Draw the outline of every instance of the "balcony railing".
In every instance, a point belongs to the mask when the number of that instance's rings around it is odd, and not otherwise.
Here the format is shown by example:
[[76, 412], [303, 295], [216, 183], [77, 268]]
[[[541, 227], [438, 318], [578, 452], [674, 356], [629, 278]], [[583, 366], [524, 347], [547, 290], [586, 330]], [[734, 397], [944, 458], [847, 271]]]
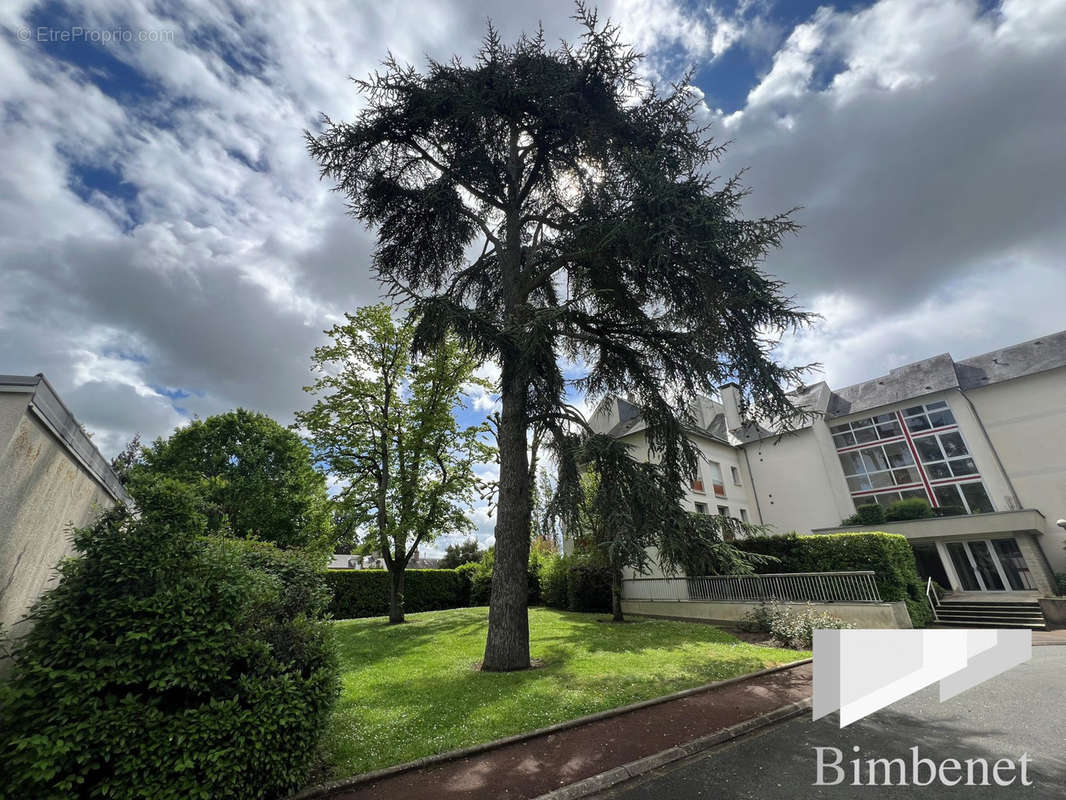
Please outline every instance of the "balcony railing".
[[851, 602], [880, 603], [881, 599], [876, 584], [873, 571], [846, 571], [840, 572], [762, 574], [757, 575], [662, 578], [637, 578], [623, 580], [623, 599], [637, 601], [689, 602], [694, 601], [764, 601], [775, 600], [783, 602]]

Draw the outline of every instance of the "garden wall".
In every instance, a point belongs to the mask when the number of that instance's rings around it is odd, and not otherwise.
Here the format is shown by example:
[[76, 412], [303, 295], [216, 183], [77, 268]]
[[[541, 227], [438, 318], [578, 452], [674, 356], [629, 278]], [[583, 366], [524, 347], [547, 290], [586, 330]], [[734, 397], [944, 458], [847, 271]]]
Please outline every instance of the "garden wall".
[[[622, 600], [623, 613], [650, 617], [693, 620], [729, 624], [735, 624], [761, 605], [759, 601], [644, 601]], [[811, 607], [818, 612], [826, 612], [859, 628], [896, 629], [913, 627], [905, 602], [897, 601], [889, 603], [850, 603], [844, 602], [822, 603], [810, 603]], [[806, 603], [780, 603], [787, 606], [806, 607]]]

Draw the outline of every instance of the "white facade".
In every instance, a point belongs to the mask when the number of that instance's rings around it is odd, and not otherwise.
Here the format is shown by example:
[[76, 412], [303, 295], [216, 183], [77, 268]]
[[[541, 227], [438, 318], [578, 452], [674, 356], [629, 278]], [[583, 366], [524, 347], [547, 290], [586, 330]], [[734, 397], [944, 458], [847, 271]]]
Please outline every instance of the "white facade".
[[[1066, 531], [1056, 523], [1066, 517], [1066, 331], [958, 362], [946, 354], [892, 370], [888, 375], [836, 391], [821, 382], [793, 396], [796, 406], [814, 412], [814, 418], [785, 436], [739, 419], [735, 386], [722, 386], [721, 402], [701, 398], [692, 438], [703, 454], [701, 479], [686, 494], [690, 510], [722, 513], [770, 526], [774, 532], [820, 533], [847, 530], [841, 523], [861, 505], [922, 496], [934, 509], [938, 518], [879, 524], [876, 529], [904, 533], [915, 548], [920, 570], [954, 591], [1051, 593], [1055, 572], [1066, 572]], [[631, 442], [635, 458], [648, 458], [639, 409], [630, 402], [606, 403], [593, 418], [593, 427]]]

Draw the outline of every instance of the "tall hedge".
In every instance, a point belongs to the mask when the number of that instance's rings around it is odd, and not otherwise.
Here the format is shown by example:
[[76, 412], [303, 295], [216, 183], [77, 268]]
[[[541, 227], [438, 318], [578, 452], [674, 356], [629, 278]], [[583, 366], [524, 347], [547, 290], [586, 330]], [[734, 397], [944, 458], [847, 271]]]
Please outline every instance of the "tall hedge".
[[[329, 570], [326, 574], [326, 582], [334, 594], [328, 610], [337, 619], [380, 616], [388, 613], [391, 578], [387, 570]], [[408, 613], [463, 607], [468, 604], [469, 583], [461, 573], [454, 569], [410, 569], [405, 571], [404, 610]]]
[[231, 798], [254, 800], [288, 793], [304, 782], [339, 685], [330, 629], [321, 618], [328, 596], [321, 583], [321, 564], [302, 554], [234, 540], [206, 540], [166, 520], [163, 509], [143, 510], [140, 520], [119, 511], [109, 512], [94, 527], [74, 533], [77, 556], [61, 563], [61, 581], [32, 607], [33, 627], [15, 642], [12, 669], [0, 688], [0, 796], [41, 800], [79, 798], [186, 800], [190, 798]]
[[800, 536], [794, 533], [783, 536], [757, 536], [735, 542], [737, 546], [749, 552], [775, 556], [781, 561], [757, 567], [756, 571], [763, 573], [814, 572], [860, 570], [872, 570], [882, 600], [886, 602], [905, 601], [915, 627], [923, 627], [931, 621], [932, 614], [925, 599], [925, 587], [918, 574], [913, 550], [904, 535], [879, 532]]

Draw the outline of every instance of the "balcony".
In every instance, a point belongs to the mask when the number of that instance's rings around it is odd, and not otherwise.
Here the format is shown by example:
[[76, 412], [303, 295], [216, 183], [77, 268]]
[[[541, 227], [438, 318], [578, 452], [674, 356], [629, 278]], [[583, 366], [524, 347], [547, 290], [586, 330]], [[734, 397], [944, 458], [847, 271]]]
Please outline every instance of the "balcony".
[[901, 534], [910, 540], [984, 536], [1019, 533], [1043, 534], [1046, 530], [1046, 520], [1043, 514], [1035, 508], [1017, 511], [991, 512], [987, 513], [880, 523], [873, 526], [837, 526], [811, 530], [811, 534], [847, 533], [877, 531]]

